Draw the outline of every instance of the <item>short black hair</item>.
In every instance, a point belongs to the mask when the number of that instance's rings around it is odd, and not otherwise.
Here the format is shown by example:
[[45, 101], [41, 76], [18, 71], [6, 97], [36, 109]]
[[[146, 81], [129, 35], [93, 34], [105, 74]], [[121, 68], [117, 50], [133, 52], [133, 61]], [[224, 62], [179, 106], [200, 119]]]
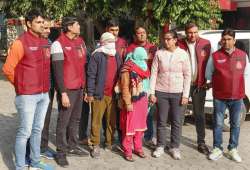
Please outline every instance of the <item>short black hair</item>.
[[178, 35], [176, 31], [174, 30], [170, 30], [163, 33], [165, 34], [162, 35], [170, 34], [173, 38], [177, 39], [178, 37]]
[[147, 29], [142, 25], [136, 25], [134, 29], [134, 34], [136, 34], [136, 32], [139, 28], [143, 28], [146, 32], [147, 34]]
[[187, 30], [191, 29], [189, 28], [197, 27], [198, 28], [197, 24], [193, 22], [190, 22], [185, 25], [185, 30], [187, 33]]
[[119, 27], [119, 23], [117, 19], [115, 18], [111, 18], [113, 19], [110, 19], [107, 21], [106, 28], [115, 27]]
[[221, 37], [222, 35], [222, 37], [226, 35], [228, 35], [234, 38], [235, 38], [235, 31], [234, 30], [230, 28], [225, 28], [227, 29], [223, 30]]
[[27, 26], [27, 22], [31, 22], [36, 18], [40, 16], [40, 17], [44, 18], [44, 17], [40, 10], [38, 9], [32, 9], [26, 14], [25, 18], [25, 22]]
[[67, 16], [69, 17], [63, 17], [62, 22], [62, 28], [63, 32], [68, 32], [69, 30], [68, 31], [68, 26], [70, 26], [74, 24], [76, 22], [78, 22], [77, 18], [72, 16]]

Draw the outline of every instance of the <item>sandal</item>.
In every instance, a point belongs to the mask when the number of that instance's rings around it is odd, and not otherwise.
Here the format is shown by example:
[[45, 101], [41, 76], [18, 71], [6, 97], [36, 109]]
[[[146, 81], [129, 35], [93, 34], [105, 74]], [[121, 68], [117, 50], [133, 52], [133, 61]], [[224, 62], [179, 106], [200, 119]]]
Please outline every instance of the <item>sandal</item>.
[[143, 151], [139, 152], [134, 152], [134, 154], [135, 154], [141, 158], [146, 158], [147, 157]]
[[131, 157], [133, 156], [124, 156], [124, 159], [127, 161], [132, 162], [136, 161]]

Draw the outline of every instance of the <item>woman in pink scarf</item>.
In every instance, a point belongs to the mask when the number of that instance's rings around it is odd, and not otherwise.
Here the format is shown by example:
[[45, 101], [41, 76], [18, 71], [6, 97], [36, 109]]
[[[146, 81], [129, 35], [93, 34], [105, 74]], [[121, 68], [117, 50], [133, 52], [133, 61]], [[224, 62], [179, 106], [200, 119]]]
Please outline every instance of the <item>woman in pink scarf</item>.
[[147, 110], [148, 102], [147, 97], [147, 93], [149, 86], [149, 79], [150, 73], [147, 66], [146, 61], [147, 57], [147, 53], [144, 48], [138, 46], [133, 53], [128, 54], [127, 59], [121, 71], [121, 78], [120, 82], [122, 103], [122, 108], [120, 118], [120, 128], [122, 132], [122, 144], [124, 152], [124, 158], [128, 161], [134, 162], [134, 160], [132, 157], [132, 146], [134, 143], [134, 153], [142, 158], [146, 157], [142, 149], [142, 139], [144, 131], [147, 129], [146, 122]]

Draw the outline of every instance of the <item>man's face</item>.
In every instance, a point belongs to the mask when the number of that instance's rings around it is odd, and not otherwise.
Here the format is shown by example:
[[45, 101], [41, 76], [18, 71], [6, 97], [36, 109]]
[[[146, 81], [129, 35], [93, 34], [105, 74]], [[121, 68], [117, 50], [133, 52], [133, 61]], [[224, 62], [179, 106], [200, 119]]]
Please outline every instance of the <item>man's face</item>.
[[50, 33], [51, 24], [50, 21], [45, 20], [44, 23], [44, 29], [42, 35], [43, 38], [47, 39]]
[[29, 20], [27, 23], [27, 25], [30, 31], [39, 36], [42, 35], [42, 34], [44, 30], [44, 19], [40, 16], [37, 17], [30, 22]]
[[199, 38], [198, 31], [198, 27], [193, 27], [189, 28], [187, 31], [186, 29], [186, 33], [187, 41], [191, 43], [197, 42], [195, 41]]
[[136, 30], [136, 34], [135, 37], [136, 35], [136, 40], [141, 43], [148, 41], [147, 40], [147, 34], [145, 29], [141, 27]]
[[112, 33], [117, 39], [119, 32], [119, 27], [118, 26], [115, 26], [107, 28], [107, 32]]
[[221, 45], [225, 50], [229, 50], [234, 48], [236, 40], [235, 39], [235, 38], [229, 35], [224, 35], [221, 39]]
[[80, 35], [80, 26], [78, 22], [77, 21], [73, 23], [75, 24], [73, 24], [68, 27], [70, 32], [77, 35]]

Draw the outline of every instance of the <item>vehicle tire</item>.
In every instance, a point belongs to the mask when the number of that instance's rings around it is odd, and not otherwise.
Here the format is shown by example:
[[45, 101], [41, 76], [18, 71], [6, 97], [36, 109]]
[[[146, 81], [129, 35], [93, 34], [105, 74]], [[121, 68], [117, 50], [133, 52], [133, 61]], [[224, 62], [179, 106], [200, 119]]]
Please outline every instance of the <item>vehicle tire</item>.
[[[230, 128], [229, 111], [227, 108], [225, 112], [224, 124], [223, 131], [226, 132], [230, 132]], [[246, 117], [246, 109], [245, 104], [242, 104], [241, 113], [241, 117], [240, 124], [241, 126], [244, 122]]]

